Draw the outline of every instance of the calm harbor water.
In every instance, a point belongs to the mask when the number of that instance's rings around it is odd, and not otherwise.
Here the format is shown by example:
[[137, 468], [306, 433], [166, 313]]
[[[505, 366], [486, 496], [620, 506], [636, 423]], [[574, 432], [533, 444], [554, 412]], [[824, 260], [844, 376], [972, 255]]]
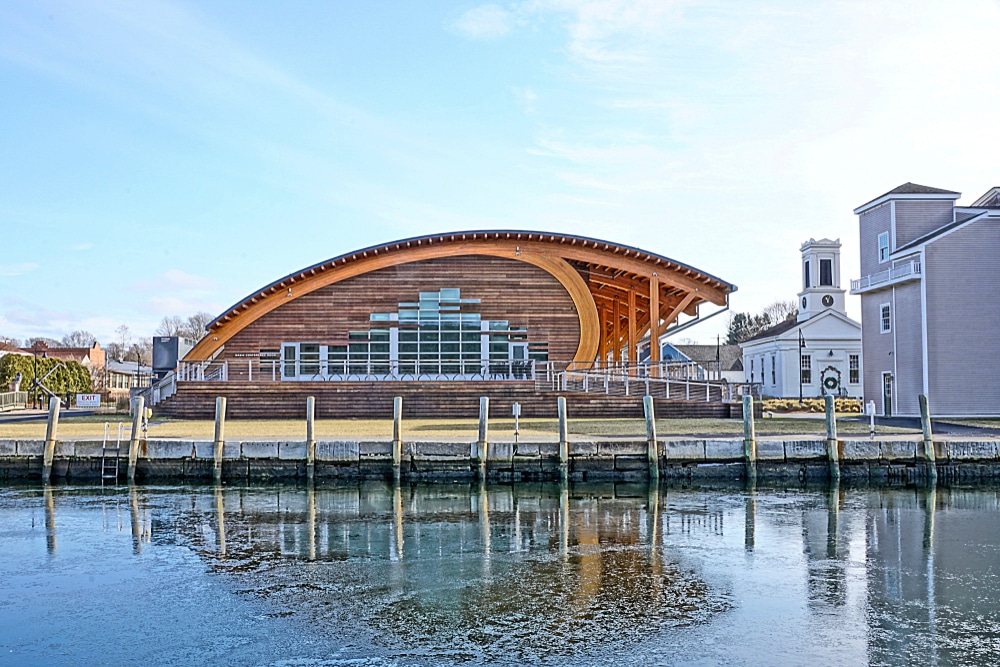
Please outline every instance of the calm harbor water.
[[166, 488], [23, 487], [0, 489], [0, 665], [213, 664], [242, 665], [575, 664], [702, 665], [725, 664], [997, 664], [1000, 660], [1000, 489], [675, 489], [632, 485], [402, 486], [371, 484], [326, 487]]

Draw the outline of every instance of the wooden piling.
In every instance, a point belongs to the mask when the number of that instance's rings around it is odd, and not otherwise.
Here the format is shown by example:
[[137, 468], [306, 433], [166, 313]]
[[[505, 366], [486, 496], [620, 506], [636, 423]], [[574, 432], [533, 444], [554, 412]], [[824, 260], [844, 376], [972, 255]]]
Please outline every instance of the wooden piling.
[[651, 480], [657, 480], [659, 476], [659, 470], [658, 449], [654, 407], [652, 396], [647, 395], [643, 397], [643, 403], [647, 444], [647, 459], [649, 474]]
[[401, 468], [402, 450], [401, 428], [402, 412], [402, 397], [396, 396], [393, 400], [393, 426], [392, 455], [394, 479], [399, 480]]
[[921, 394], [918, 396], [923, 439], [923, 456], [927, 465], [929, 482], [933, 483], [937, 481], [936, 454], [933, 438], [929, 410], [928, 399], [926, 395]]
[[753, 397], [750, 395], [744, 395], [742, 400], [744, 431], [744, 454], [748, 481], [752, 482], [756, 481], [757, 465], [757, 446], [755, 430], [755, 423], [753, 411]]
[[489, 401], [489, 397], [480, 397], [479, 425], [479, 432], [477, 446], [477, 453], [480, 476], [485, 477], [486, 462], [488, 457], [488, 423]]
[[824, 396], [825, 410], [827, 452], [829, 461], [831, 478], [835, 482], [839, 483], [840, 477], [840, 472], [838, 446], [838, 441], [835, 411], [835, 398], [828, 394]]
[[315, 397], [308, 396], [306, 406], [306, 463], [307, 479], [311, 481], [314, 479], [315, 469], [316, 440], [315, 435]]
[[49, 484], [51, 480], [51, 474], [54, 457], [54, 453], [60, 409], [60, 402], [58, 398], [52, 397], [49, 404], [49, 410], [43, 454], [43, 465], [42, 478], [43, 484]]
[[566, 410], [566, 396], [560, 396], [556, 401], [556, 410], [559, 416], [559, 472], [564, 478], [569, 471], [569, 427], [568, 418]]
[[213, 477], [216, 482], [220, 482], [222, 477], [223, 452], [224, 448], [224, 435], [225, 423], [226, 401], [226, 397], [217, 397], [216, 402], [215, 428], [214, 435], [214, 456]]
[[127, 478], [129, 483], [134, 483], [136, 466], [138, 457], [140, 438], [140, 432], [145, 405], [144, 397], [138, 395], [133, 402], [133, 419], [129, 446]]

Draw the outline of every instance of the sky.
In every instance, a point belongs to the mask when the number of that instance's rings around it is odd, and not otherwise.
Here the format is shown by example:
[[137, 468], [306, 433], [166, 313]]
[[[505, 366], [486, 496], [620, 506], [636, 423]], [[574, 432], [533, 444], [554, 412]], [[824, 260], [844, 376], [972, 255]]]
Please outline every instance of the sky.
[[[857, 219], [851, 209], [907, 181], [963, 192], [963, 205], [1000, 183], [996, 162], [1000, 100], [1000, 0], [814, 1], [530, 0], [515, 2], [189, 2], [78, 1], [0, 3], [0, 336], [57, 338], [83, 328], [108, 343], [121, 323], [137, 336], [150, 337], [164, 315], [216, 314], [282, 275], [358, 248], [417, 235], [472, 229], [526, 229], [584, 235], [632, 245], [684, 262], [737, 285], [731, 309], [752, 312], [800, 291], [799, 247], [807, 238], [840, 238], [843, 286], [858, 275]], [[685, 331], [683, 336], [710, 343], [725, 327], [725, 314]], [[848, 297], [848, 314], [858, 315], [857, 297]]]

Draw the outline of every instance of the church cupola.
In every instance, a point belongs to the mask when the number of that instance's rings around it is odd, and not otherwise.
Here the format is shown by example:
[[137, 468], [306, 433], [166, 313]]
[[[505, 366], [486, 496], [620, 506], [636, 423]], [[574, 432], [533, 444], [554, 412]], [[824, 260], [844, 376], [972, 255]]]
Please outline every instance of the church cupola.
[[832, 309], [846, 315], [845, 290], [840, 289], [840, 240], [818, 239], [811, 239], [801, 245], [802, 265], [802, 290], [798, 295], [798, 304], [799, 312], [797, 320], [802, 322], [826, 310]]

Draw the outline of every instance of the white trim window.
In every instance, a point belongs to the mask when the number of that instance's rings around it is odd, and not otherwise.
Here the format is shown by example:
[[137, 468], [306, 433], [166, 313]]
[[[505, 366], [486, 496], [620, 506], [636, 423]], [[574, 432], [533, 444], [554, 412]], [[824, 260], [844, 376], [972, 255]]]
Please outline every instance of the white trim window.
[[887, 231], [878, 235], [878, 251], [879, 263], [886, 263], [889, 259], [889, 235]]
[[849, 383], [854, 384], [860, 384], [860, 355], [856, 354], [849, 354]]
[[776, 386], [776, 354], [772, 354], [771, 359], [771, 382], [772, 386]]
[[888, 302], [880, 305], [880, 331], [882, 334], [891, 332], [891, 306]]
[[801, 384], [811, 384], [812, 380], [812, 372], [811, 355], [801, 355]]

